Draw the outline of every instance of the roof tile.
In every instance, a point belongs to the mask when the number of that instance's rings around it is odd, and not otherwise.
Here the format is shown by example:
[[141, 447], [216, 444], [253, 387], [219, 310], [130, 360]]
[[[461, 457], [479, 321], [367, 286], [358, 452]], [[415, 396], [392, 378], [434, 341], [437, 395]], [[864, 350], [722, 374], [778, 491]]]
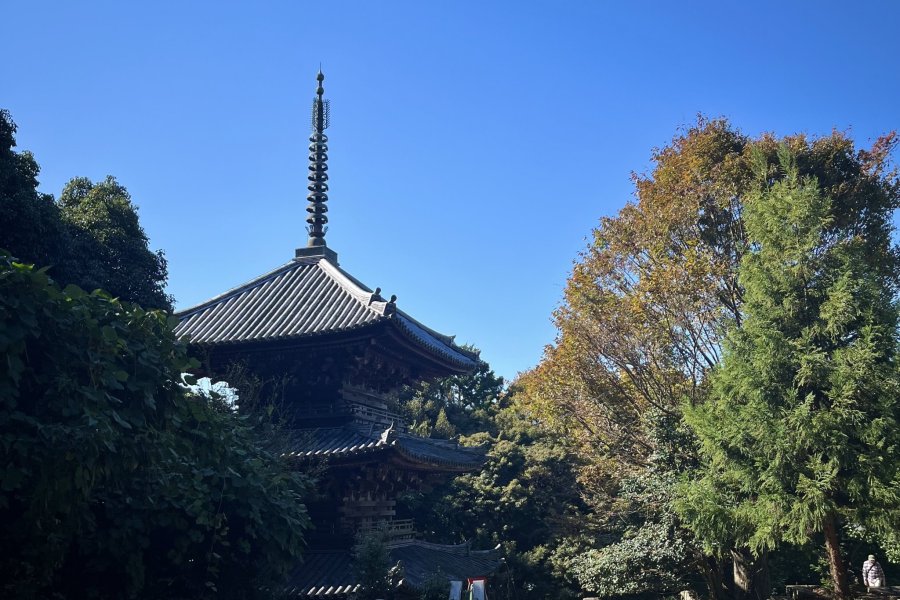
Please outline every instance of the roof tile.
[[290, 458], [302, 458], [312, 456], [341, 458], [376, 451], [392, 449], [410, 459], [433, 466], [442, 467], [457, 471], [465, 471], [477, 468], [483, 464], [485, 449], [481, 447], [469, 447], [459, 446], [456, 442], [422, 437], [406, 433], [398, 433], [395, 440], [387, 441], [381, 437], [381, 431], [369, 432], [355, 426], [345, 426], [299, 430], [294, 450], [286, 455]]
[[211, 345], [297, 338], [350, 330], [385, 321], [392, 323], [396, 329], [419, 346], [463, 369], [474, 368], [478, 358], [472, 353], [455, 345], [452, 338], [431, 330], [377, 296], [367, 287], [325, 258], [308, 258], [295, 259], [256, 279], [196, 306], [177, 312], [180, 322], [175, 330], [176, 335], [198, 345]]
[[[389, 546], [390, 560], [392, 564], [402, 560], [404, 582], [416, 588], [421, 587], [430, 576], [439, 572], [443, 574], [450, 580], [465, 580], [469, 577], [487, 576], [496, 571], [500, 564], [500, 550], [472, 551], [467, 544], [453, 545], [442, 545], [412, 540]], [[350, 551], [312, 551], [305, 556], [303, 565], [298, 568], [291, 577], [287, 587], [293, 596], [307, 596], [321, 594], [323, 589], [354, 589], [359, 585]]]

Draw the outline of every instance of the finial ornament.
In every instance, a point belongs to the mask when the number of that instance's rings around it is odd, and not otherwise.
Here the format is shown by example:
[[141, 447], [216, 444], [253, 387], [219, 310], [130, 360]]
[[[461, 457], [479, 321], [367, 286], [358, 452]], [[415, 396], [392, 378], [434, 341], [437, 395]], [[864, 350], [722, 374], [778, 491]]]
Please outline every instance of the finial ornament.
[[312, 133], [309, 139], [309, 173], [307, 217], [308, 247], [326, 246], [325, 237], [327, 230], [327, 208], [326, 203], [328, 199], [327, 170], [327, 137], [323, 131], [329, 126], [330, 116], [330, 110], [329, 101], [323, 99], [324, 91], [323, 83], [324, 77], [320, 67], [317, 77], [316, 97], [313, 101], [312, 112]]

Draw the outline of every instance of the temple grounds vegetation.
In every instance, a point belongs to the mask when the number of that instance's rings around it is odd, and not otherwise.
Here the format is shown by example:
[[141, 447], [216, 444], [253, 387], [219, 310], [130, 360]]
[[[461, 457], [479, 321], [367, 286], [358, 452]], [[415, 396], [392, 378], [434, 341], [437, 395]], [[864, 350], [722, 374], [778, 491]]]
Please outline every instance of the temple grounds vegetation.
[[[0, 129], [7, 143], [0, 153], [0, 212], [4, 217], [1, 245], [20, 253], [23, 249], [62, 264], [75, 264], [91, 258], [102, 262], [93, 273], [26, 265], [0, 253], [0, 485], [0, 596], [7, 598], [239, 598], [272, 597], [264, 592], [298, 564], [308, 520], [303, 500], [310, 493], [310, 479], [287, 468], [271, 424], [259, 416], [236, 414], [223, 398], [193, 391], [183, 384], [182, 374], [193, 367], [184, 347], [172, 335], [172, 318], [164, 310], [148, 310], [100, 291], [88, 293], [72, 284], [61, 289], [48, 272], [85, 285], [109, 281], [124, 296], [153, 305], [169, 304], [160, 291], [165, 269], [160, 255], [150, 253], [124, 190], [109, 180], [97, 186], [76, 179], [67, 187], [60, 205], [34, 191], [36, 167], [30, 156], [11, 152], [11, 121], [0, 113]], [[31, 227], [60, 228], [73, 236], [41, 241], [47, 231]], [[137, 283], [149, 277], [162, 276], [147, 288]]]
[[4, 540], [0, 563], [4, 597], [29, 598], [158, 598], [253, 597], [296, 565], [308, 521], [302, 498], [310, 491], [307, 477], [287, 469], [276, 445], [268, 442], [267, 421], [235, 414], [221, 399], [192, 393], [181, 384], [181, 374], [192, 366], [183, 346], [174, 339], [168, 315], [115, 300], [103, 292], [85, 293], [73, 285], [61, 290], [45, 273], [2, 256], [0, 262], [0, 352], [4, 357], [0, 381], [0, 446], [4, 455], [0, 481], [0, 536]]
[[900, 187], [889, 160], [896, 138], [891, 134], [864, 151], [839, 132], [816, 140], [800, 136], [747, 138], [723, 121], [701, 121], [655, 153], [652, 173], [635, 176], [636, 201], [600, 223], [568, 283], [564, 303], [555, 316], [560, 335], [539, 366], [519, 381], [525, 392], [517, 399], [549, 430], [563, 431], [587, 464], [579, 470], [580, 493], [590, 508], [582, 534], [552, 552], [566, 577], [581, 588], [607, 597], [621, 592], [669, 594], [690, 586], [710, 596], [765, 597], [785, 583], [828, 581], [838, 596], [847, 596], [848, 565], [860, 566], [866, 552], [893, 553], [891, 544], [867, 545], [894, 535], [898, 521], [897, 487], [896, 300], [898, 273], [890, 219], [900, 200]]
[[164, 291], [167, 275], [166, 259], [161, 251], [153, 252], [148, 247], [148, 239], [139, 223], [137, 212], [126, 189], [111, 176], [96, 184], [82, 177], [72, 179], [65, 187], [58, 200], [37, 190], [39, 166], [30, 152], [14, 152], [16, 127], [8, 111], [0, 111], [0, 247], [12, 252], [21, 261], [50, 268], [48, 272], [60, 285], [74, 284], [86, 290], [103, 289], [114, 296], [150, 308], [172, 309], [172, 300]]
[[[689, 588], [711, 599], [767, 598], [791, 583], [824, 583], [838, 599], [854, 595], [854, 575], [868, 553], [900, 561], [900, 373], [897, 361], [900, 264], [892, 218], [900, 202], [900, 184], [890, 158], [897, 139], [890, 134], [863, 151], [841, 132], [820, 138], [743, 135], [724, 120], [701, 120], [655, 152], [652, 172], [635, 176], [636, 200], [599, 224], [574, 269], [555, 319], [559, 333], [539, 365], [508, 385], [484, 364], [475, 372], [403, 390], [398, 407], [414, 432], [488, 447], [485, 468], [401, 499], [427, 539], [504, 547], [505, 564], [494, 578], [494, 594], [504, 598], [667, 597]], [[260, 412], [239, 413], [221, 399], [181, 386], [180, 374], [191, 366], [183, 348], [171, 335], [164, 256], [151, 252], [125, 189], [111, 178], [97, 184], [75, 178], [57, 200], [37, 192], [37, 164], [27, 152], [13, 152], [15, 127], [4, 112], [0, 116], [0, 246], [13, 253], [0, 261], [0, 536], [4, 594], [17, 597], [178, 598], [269, 596], [302, 553], [311, 478], [289, 471], [279, 459], [278, 434]], [[362, 549], [379, 565], [377, 544]], [[438, 579], [425, 596], [441, 597]], [[883, 560], [890, 583], [898, 574]]]

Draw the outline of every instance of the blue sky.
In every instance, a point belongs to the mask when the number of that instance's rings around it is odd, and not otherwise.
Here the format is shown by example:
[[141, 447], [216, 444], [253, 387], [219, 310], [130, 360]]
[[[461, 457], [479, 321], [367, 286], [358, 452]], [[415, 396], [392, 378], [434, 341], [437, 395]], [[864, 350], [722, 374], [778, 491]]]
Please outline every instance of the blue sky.
[[33, 151], [42, 167], [42, 190], [57, 195], [69, 177], [114, 175], [130, 190], [153, 248], [164, 248], [169, 262], [169, 288], [180, 308], [192, 305], [286, 262], [305, 241], [306, 147], [316, 71], [322, 62], [333, 115], [330, 137], [329, 246], [338, 251], [341, 265], [368, 285], [398, 296], [399, 306], [432, 327], [478, 347], [499, 374], [509, 377], [536, 364], [556, 333], [550, 320], [572, 265], [600, 217], [613, 214], [632, 198], [631, 172], [648, 170], [651, 148], [662, 145], [699, 113], [727, 117], [744, 132], [826, 134], [834, 128], [848, 131], [862, 145], [900, 125], [900, 3], [895, 1], [847, 2], [298, 2], [6, 2], [0, 44], [0, 106], [9, 109], [19, 126], [19, 148]]

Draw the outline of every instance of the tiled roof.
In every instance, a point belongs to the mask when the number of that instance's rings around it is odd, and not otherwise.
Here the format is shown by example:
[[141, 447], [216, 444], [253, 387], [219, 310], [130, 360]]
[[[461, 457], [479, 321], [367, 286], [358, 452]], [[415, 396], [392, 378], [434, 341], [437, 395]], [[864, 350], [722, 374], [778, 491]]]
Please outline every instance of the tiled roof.
[[410, 458], [432, 464], [473, 468], [480, 467], [483, 463], [487, 447], [464, 447], [453, 441], [419, 437], [411, 434], [401, 433], [397, 437], [397, 442], [401, 453]]
[[500, 549], [477, 551], [471, 551], [467, 543], [454, 546], [445, 546], [417, 541], [411, 541], [390, 549], [391, 562], [402, 561], [404, 582], [408, 583], [414, 587], [420, 587], [429, 577], [438, 572], [442, 573], [450, 580], [463, 580], [472, 577], [485, 577], [495, 572], [500, 563]]
[[[441, 545], [412, 540], [394, 544], [388, 547], [391, 567], [400, 561], [402, 565], [403, 584], [418, 588], [431, 576], [439, 572], [451, 580], [464, 581], [468, 578], [490, 576], [500, 565], [500, 550], [472, 551], [467, 544], [453, 545]], [[310, 552], [305, 556], [303, 565], [294, 572], [288, 584], [287, 595], [295, 597], [339, 596], [356, 590], [360, 586], [354, 571], [351, 551], [328, 551], [324, 552]]]
[[301, 459], [320, 458], [351, 458], [368, 453], [393, 451], [410, 460], [435, 467], [442, 467], [451, 470], [465, 471], [477, 468], [484, 462], [485, 447], [464, 447], [453, 441], [424, 438], [412, 434], [378, 430], [371, 432], [358, 426], [348, 426], [299, 430], [296, 436], [297, 449], [287, 454], [289, 458]]
[[454, 344], [452, 338], [438, 333], [419, 323], [324, 257], [307, 257], [295, 259], [260, 277], [196, 306], [177, 312], [180, 322], [175, 330], [176, 335], [198, 345], [217, 345], [278, 340], [288, 340], [353, 330], [387, 321], [407, 338], [430, 354], [439, 357], [460, 369], [469, 370], [477, 364], [477, 357]]
[[304, 555], [302, 565], [292, 574], [288, 584], [285, 596], [326, 596], [340, 596], [356, 591], [360, 585], [354, 573], [351, 551], [326, 551], [324, 552], [309, 552]]

